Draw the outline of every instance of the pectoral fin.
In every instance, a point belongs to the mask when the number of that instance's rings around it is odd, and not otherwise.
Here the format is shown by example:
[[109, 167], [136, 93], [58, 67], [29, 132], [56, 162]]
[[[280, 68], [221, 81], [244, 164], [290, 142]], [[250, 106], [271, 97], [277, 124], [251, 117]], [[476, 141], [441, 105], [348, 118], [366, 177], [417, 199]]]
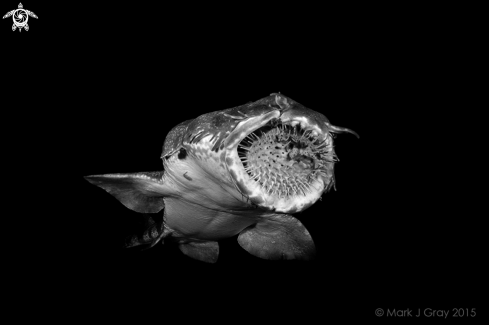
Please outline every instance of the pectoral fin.
[[243, 230], [238, 237], [238, 243], [251, 254], [264, 259], [278, 260], [279, 259], [301, 259], [308, 260], [313, 258], [315, 254], [315, 245], [309, 233], [299, 220], [290, 215], [284, 214], [277, 214]]
[[102, 188], [115, 197], [123, 204], [127, 207], [137, 212], [146, 213], [156, 213], [164, 208], [164, 202], [162, 198], [169, 193], [167, 188], [163, 185], [162, 178], [163, 172], [139, 172], [141, 173], [123, 174], [116, 174], [94, 175], [85, 177], [89, 182]]
[[186, 255], [192, 258], [205, 262], [210, 263], [214, 263], [217, 261], [219, 253], [219, 246], [217, 242], [213, 241], [207, 241], [205, 242], [195, 242], [183, 243], [179, 244], [180, 250]]

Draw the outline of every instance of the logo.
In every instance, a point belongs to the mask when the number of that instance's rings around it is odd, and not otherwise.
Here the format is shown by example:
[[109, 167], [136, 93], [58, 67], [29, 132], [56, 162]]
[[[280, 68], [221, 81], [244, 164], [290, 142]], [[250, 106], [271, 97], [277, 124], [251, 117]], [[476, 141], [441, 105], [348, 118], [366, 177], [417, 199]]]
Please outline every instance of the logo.
[[14, 24], [12, 26], [12, 31], [15, 31], [17, 27], [18, 28], [20, 33], [23, 27], [27, 32], [29, 29], [29, 27], [27, 23], [28, 22], [28, 18], [29, 16], [37, 19], [39, 17], [32, 12], [28, 10], [23, 9], [23, 5], [19, 2], [18, 8], [9, 12], [3, 16], [3, 19], [12, 16]]

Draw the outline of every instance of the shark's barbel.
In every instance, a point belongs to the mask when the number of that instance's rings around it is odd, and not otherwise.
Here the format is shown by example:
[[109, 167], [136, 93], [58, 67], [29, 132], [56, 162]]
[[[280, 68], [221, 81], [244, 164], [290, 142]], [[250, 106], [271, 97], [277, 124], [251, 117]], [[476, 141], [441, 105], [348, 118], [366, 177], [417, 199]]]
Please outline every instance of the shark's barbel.
[[312, 205], [335, 184], [334, 167], [336, 157], [333, 147], [333, 133], [347, 132], [357, 134], [351, 130], [331, 125], [324, 115], [307, 108], [280, 94], [272, 94], [267, 97], [252, 103], [225, 110], [209, 113], [181, 123], [172, 129], [165, 140], [162, 155], [164, 171], [86, 176], [89, 182], [101, 187], [121, 201], [127, 207], [140, 213], [157, 213], [163, 210], [163, 223], [150, 222], [146, 231], [141, 237], [133, 237], [128, 246], [144, 244], [153, 245], [164, 239], [172, 239], [178, 243], [182, 252], [190, 257], [207, 262], [216, 262], [219, 254], [218, 240], [239, 234], [238, 243], [252, 255], [267, 259], [311, 259], [315, 253], [314, 243], [308, 231], [292, 214], [303, 211]]

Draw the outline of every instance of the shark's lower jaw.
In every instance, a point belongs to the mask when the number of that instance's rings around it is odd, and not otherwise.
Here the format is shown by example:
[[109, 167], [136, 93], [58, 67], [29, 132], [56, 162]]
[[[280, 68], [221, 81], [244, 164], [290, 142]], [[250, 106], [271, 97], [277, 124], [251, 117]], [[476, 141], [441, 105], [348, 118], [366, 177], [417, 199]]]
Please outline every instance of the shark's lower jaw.
[[[291, 213], [302, 211], [317, 201], [325, 190], [329, 188], [333, 181], [333, 167], [336, 160], [332, 144], [332, 137], [328, 134], [323, 134], [307, 127], [303, 128], [300, 123], [292, 121], [281, 123], [279, 119], [272, 118], [265, 124], [249, 132], [239, 143], [231, 155], [233, 164], [228, 165], [240, 191], [244, 194], [255, 204], [263, 208], [278, 212]], [[234, 162], [238, 158], [238, 163]]]

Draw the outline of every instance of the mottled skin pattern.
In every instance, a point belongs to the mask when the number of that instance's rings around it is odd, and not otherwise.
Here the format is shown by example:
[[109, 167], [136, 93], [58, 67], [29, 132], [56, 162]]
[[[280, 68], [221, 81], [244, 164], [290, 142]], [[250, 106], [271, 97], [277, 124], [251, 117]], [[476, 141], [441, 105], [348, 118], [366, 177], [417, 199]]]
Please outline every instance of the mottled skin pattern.
[[[165, 140], [161, 157], [165, 157], [175, 152], [183, 145], [190, 142], [198, 142], [202, 137], [211, 133], [221, 132], [221, 135], [212, 150], [217, 150], [221, 145], [226, 136], [240, 122], [229, 116], [243, 117], [242, 113], [250, 117], [257, 116], [269, 112], [274, 109], [282, 110], [288, 107], [288, 112], [283, 116], [292, 119], [295, 117], [304, 117], [308, 119], [317, 126], [325, 133], [336, 130], [336, 128], [331, 126], [328, 119], [322, 114], [306, 107], [284, 96], [280, 95], [282, 98], [286, 98], [287, 104], [282, 101], [277, 104], [276, 99], [277, 94], [271, 94], [271, 95], [257, 101], [236, 107], [205, 114], [200, 116], [193, 120], [188, 120], [181, 123], [174, 127], [169, 133]], [[198, 137], [194, 137], [202, 131], [203, 131]]]
[[[164, 172], [96, 175], [86, 177], [90, 182], [101, 187], [120, 200], [125, 206], [138, 212], [155, 213], [164, 209], [163, 224], [156, 225], [152, 221], [142, 238], [134, 238], [128, 245], [154, 244], [167, 237], [175, 239], [183, 253], [193, 258], [207, 262], [216, 262], [219, 250], [216, 240], [240, 234], [237, 240], [241, 246], [255, 256], [270, 259], [311, 259], [314, 255], [314, 244], [307, 229], [296, 219], [290, 215], [304, 210], [316, 202], [324, 192], [329, 190], [334, 183], [334, 152], [330, 133], [353, 131], [331, 125], [324, 115], [307, 108], [280, 94], [273, 94], [256, 102], [206, 114], [179, 124], [171, 130], [165, 140], [162, 155]], [[290, 127], [297, 126], [325, 148], [324, 172], [311, 181], [308, 193], [282, 198], [267, 191], [256, 181], [251, 179], [238, 155], [238, 144], [252, 133], [266, 125], [275, 128], [279, 125]]]
[[240, 121], [229, 116], [244, 117], [241, 112], [251, 117], [260, 115], [268, 112], [273, 109], [269, 105], [277, 109], [281, 109], [275, 103], [274, 96], [270, 96], [255, 102], [228, 109], [205, 114], [198, 117], [193, 120], [188, 120], [179, 124], [171, 130], [166, 139], [163, 147], [162, 158], [170, 155], [183, 145], [197, 142], [205, 136], [212, 133], [213, 134], [221, 133], [215, 145], [212, 150], [217, 151], [225, 138], [236, 126]]

